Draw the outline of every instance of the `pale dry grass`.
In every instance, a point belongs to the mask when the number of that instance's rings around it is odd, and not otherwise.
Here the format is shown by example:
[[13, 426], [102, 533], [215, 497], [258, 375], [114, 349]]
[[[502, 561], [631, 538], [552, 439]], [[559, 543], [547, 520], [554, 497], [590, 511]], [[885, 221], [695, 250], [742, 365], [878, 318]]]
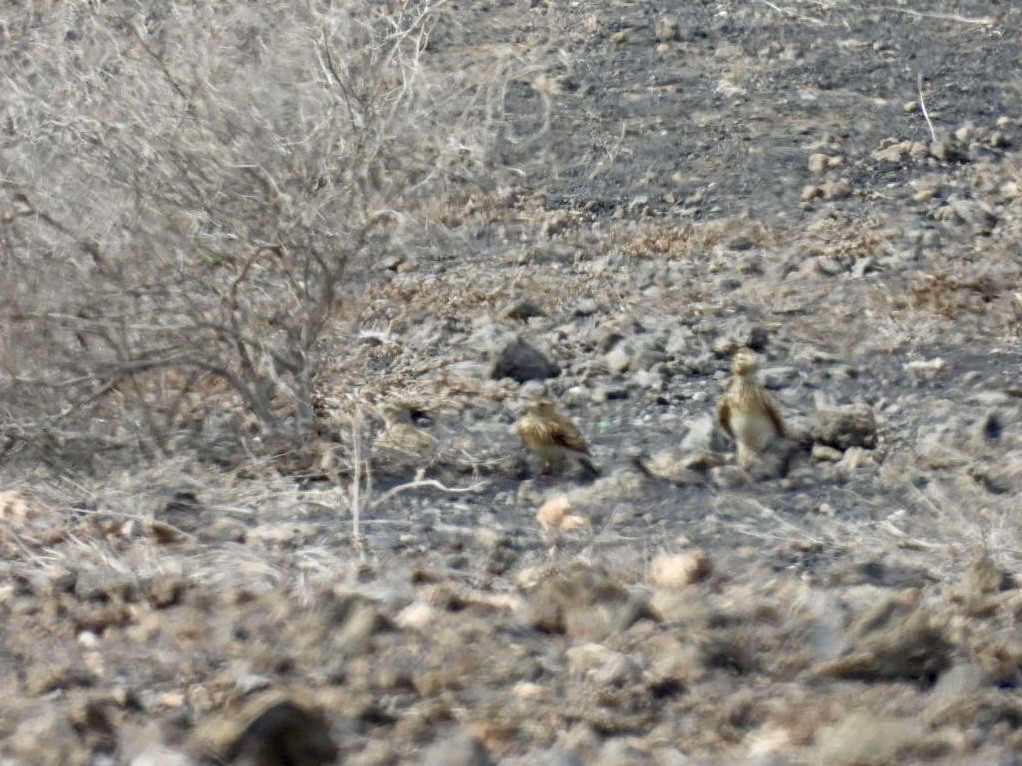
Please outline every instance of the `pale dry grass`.
[[114, 419], [131, 412], [134, 432], [106, 434], [114, 443], [133, 450], [142, 442], [155, 454], [173, 452], [178, 431], [206, 418], [210, 410], [190, 395], [214, 385], [229, 388], [238, 409], [269, 430], [291, 430], [310, 420], [314, 381], [325, 349], [320, 339], [343, 301], [360, 290], [365, 271], [379, 259], [429, 236], [437, 200], [478, 183], [474, 175], [485, 154], [494, 109], [489, 91], [501, 82], [503, 61], [474, 68], [474, 80], [453, 90], [449, 72], [432, 71], [423, 55], [438, 24], [452, 22], [444, 3], [380, 5], [353, 0], [325, 9], [268, 4], [249, 8], [203, 8], [176, 2], [136, 17], [117, 5], [87, 12], [73, 5], [35, 21], [28, 9], [8, 8], [0, 25], [8, 43], [9, 100], [3, 116], [15, 136], [0, 149], [4, 185], [0, 205], [12, 225], [0, 246], [6, 274], [6, 332], [0, 350], [3, 392], [15, 415], [14, 439], [31, 440], [39, 432], [102, 432], [103, 420], [86, 417], [106, 407]]

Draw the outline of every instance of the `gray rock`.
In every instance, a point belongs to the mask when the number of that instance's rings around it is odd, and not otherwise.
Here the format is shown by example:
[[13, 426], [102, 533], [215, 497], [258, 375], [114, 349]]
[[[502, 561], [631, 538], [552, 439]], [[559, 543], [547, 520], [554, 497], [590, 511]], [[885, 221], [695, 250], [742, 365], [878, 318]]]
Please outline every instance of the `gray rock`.
[[751, 483], [752, 477], [749, 472], [737, 465], [729, 464], [713, 468], [709, 472], [710, 481], [713, 486], [724, 489], [734, 489], [744, 487]]
[[506, 758], [501, 760], [501, 766], [582, 766], [581, 762], [574, 757], [558, 747], [554, 747], [544, 751], [531, 751], [519, 757]]
[[951, 198], [949, 202], [949, 206], [953, 212], [953, 223], [966, 224], [972, 227], [974, 232], [980, 234], [989, 234], [997, 225], [998, 219], [995, 213], [985, 202], [975, 200]]
[[620, 374], [628, 370], [631, 363], [629, 351], [623, 342], [617, 342], [605, 355], [605, 361], [609, 371], [613, 374]]
[[520, 396], [527, 400], [541, 397], [547, 395], [547, 387], [543, 382], [534, 380], [523, 383], [520, 387], [519, 392]]
[[1006, 495], [1022, 493], [1022, 450], [1012, 450], [995, 462], [977, 461], [969, 467], [968, 472], [971, 479], [988, 492], [1001, 495]]
[[493, 363], [490, 375], [492, 379], [511, 378], [519, 382], [524, 382], [528, 380], [541, 380], [558, 376], [561, 371], [559, 366], [550, 360], [540, 351], [523, 339], [518, 338], [501, 351]]
[[72, 749], [75, 736], [67, 716], [55, 707], [47, 710], [41, 710], [35, 715], [24, 719], [9, 731], [5, 733], [4, 748], [5, 753], [16, 757], [15, 763], [40, 763], [55, 764], [72, 762]]
[[641, 335], [628, 338], [617, 343], [605, 356], [605, 360], [610, 371], [615, 374], [619, 374], [628, 370], [648, 370], [656, 364], [666, 361], [667, 355], [651, 335]]
[[923, 603], [918, 590], [910, 589], [876, 601], [846, 627], [843, 633], [841, 654], [839, 658], [823, 663], [817, 671], [822, 677], [852, 679], [867, 681], [895, 681], [924, 682], [935, 679], [951, 665], [954, 646], [943, 622]]
[[762, 372], [763, 385], [767, 388], [776, 390], [782, 388], [787, 384], [797, 380], [799, 375], [798, 369], [792, 366], [776, 366], [765, 368]]
[[739, 316], [729, 320], [724, 331], [713, 344], [713, 352], [718, 356], [730, 357], [738, 348], [745, 347], [757, 352], [763, 352], [769, 343], [770, 337], [770, 330], [763, 325], [754, 324], [744, 317]]
[[344, 762], [345, 766], [396, 766], [401, 762], [400, 755], [395, 745], [390, 742], [369, 739], [364, 749], [356, 754], [346, 756]]
[[878, 270], [878, 260], [870, 255], [856, 260], [853, 265], [851, 272], [852, 277], [857, 278], [861, 278], [867, 274]]
[[571, 638], [598, 641], [612, 634], [626, 629], [643, 615], [646, 609], [641, 597], [630, 593], [618, 579], [609, 577], [603, 569], [579, 566], [546, 577], [527, 593], [522, 616], [527, 623], [546, 633], [567, 635]]
[[599, 312], [599, 305], [593, 297], [589, 296], [584, 296], [578, 300], [572, 313], [576, 316], [589, 317]]
[[128, 766], [196, 766], [196, 762], [184, 753], [162, 745], [153, 745], [138, 753], [128, 762]]
[[519, 299], [507, 305], [501, 313], [502, 316], [509, 319], [520, 321], [527, 321], [529, 318], [546, 316], [546, 313], [534, 302], [528, 299]]
[[616, 327], [610, 324], [601, 322], [593, 327], [586, 335], [586, 341], [591, 344], [601, 353], [607, 353], [625, 337]]
[[962, 445], [952, 427], [941, 426], [936, 428], [921, 429], [916, 444], [915, 451], [921, 465], [933, 469], [942, 469], [959, 467], [968, 464], [974, 457], [961, 449]]
[[692, 452], [685, 452], [675, 448], [667, 448], [658, 451], [650, 456], [645, 455], [640, 452], [631, 456], [633, 462], [643, 474], [653, 478], [664, 479], [678, 486], [698, 486], [706, 483], [706, 472], [712, 468], [723, 464], [724, 456], [719, 453], [702, 451]]
[[647, 766], [650, 762], [650, 753], [635, 746], [632, 742], [619, 738], [606, 740], [596, 761], [596, 766]]
[[638, 370], [632, 377], [635, 384], [641, 388], [660, 391], [664, 389], [665, 385], [665, 379], [663, 375], [656, 371], [652, 370]]
[[421, 766], [488, 766], [493, 763], [486, 751], [478, 741], [466, 734], [458, 734], [438, 741], [429, 747], [422, 757]]
[[593, 403], [600, 404], [608, 401], [629, 399], [630, 393], [628, 386], [621, 382], [610, 382], [596, 388], [592, 394], [592, 399]]
[[600, 688], [611, 686], [622, 686], [628, 683], [635, 683], [641, 676], [641, 669], [634, 660], [624, 653], [611, 650], [601, 644], [593, 643], [586, 643], [568, 648], [565, 655], [569, 672], [574, 674], [584, 676]]
[[817, 444], [812, 447], [811, 455], [811, 459], [816, 462], [828, 462], [835, 463], [841, 460], [844, 453], [832, 447], [822, 444]]
[[660, 41], [665, 42], [676, 41], [681, 39], [679, 20], [672, 16], [662, 16], [657, 21], [655, 29], [656, 38]]
[[456, 379], [473, 380], [478, 380], [487, 378], [489, 370], [489, 366], [483, 362], [472, 360], [464, 360], [462, 361], [454, 362], [447, 366], [446, 370], [451, 377]]
[[558, 744], [564, 750], [585, 763], [591, 763], [595, 758], [602, 743], [602, 737], [588, 724], [584, 722], [578, 722], [561, 735]]
[[671, 329], [667, 334], [664, 344], [664, 351], [669, 356], [679, 359], [690, 353], [694, 342], [695, 336], [689, 328], [679, 326]]
[[683, 452], [709, 451], [727, 451], [730, 447], [730, 442], [717, 427], [713, 417], [709, 413], [685, 422], [687, 431], [679, 446]]
[[966, 697], [980, 691], [991, 682], [984, 670], [977, 664], [970, 662], [964, 662], [953, 666], [941, 674], [934, 687], [933, 695], [949, 699]]
[[907, 716], [880, 716], [864, 711], [852, 711], [840, 720], [822, 726], [816, 739], [816, 762], [846, 766], [854, 764], [883, 764], [907, 762], [906, 754], [926, 740], [926, 729], [919, 719]]
[[877, 429], [875, 417], [872, 408], [864, 404], [856, 404], [816, 410], [809, 418], [809, 428], [812, 438], [817, 442], [843, 450], [853, 446], [873, 448], [877, 445]]
[[861, 469], [875, 469], [877, 464], [872, 452], [859, 447], [850, 447], [845, 452], [838, 465], [843, 472], [850, 474]]
[[488, 376], [492, 379], [510, 378], [520, 383], [532, 380], [542, 380], [560, 375], [560, 367], [548, 359], [545, 355], [510, 328], [497, 324], [491, 324], [480, 329], [470, 337], [468, 343], [479, 348], [488, 363]]

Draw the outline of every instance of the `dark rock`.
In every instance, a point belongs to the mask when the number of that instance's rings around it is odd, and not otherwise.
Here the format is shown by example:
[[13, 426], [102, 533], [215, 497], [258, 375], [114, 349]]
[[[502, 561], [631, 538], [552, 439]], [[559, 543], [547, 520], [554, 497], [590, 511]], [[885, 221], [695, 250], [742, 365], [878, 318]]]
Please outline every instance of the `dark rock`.
[[820, 443], [843, 450], [854, 446], [872, 449], [877, 445], [877, 428], [874, 412], [868, 405], [857, 404], [837, 407], [818, 409], [811, 414], [809, 420], [809, 430], [813, 439]]
[[72, 726], [91, 752], [113, 753], [117, 746], [116, 728], [109, 709], [115, 704], [110, 697], [94, 696], [89, 698], [77, 700], [73, 703], [69, 715]]
[[501, 316], [510, 319], [524, 322], [531, 318], [547, 316], [546, 314], [537, 304], [530, 300], [526, 299], [521, 299], [511, 303], [501, 312]]
[[334, 762], [339, 751], [331, 737], [328, 725], [321, 711], [306, 708], [289, 699], [282, 699], [263, 708], [263, 700], [256, 700], [245, 708], [241, 716], [255, 715], [227, 745], [224, 754], [228, 762], [238, 762], [253, 766], [318, 766]]
[[821, 676], [870, 681], [909, 681], [924, 687], [932, 685], [940, 674], [950, 666], [954, 647], [937, 615], [920, 603], [920, 592], [914, 589], [886, 598], [853, 621], [844, 632], [841, 656], [819, 668]]
[[489, 374], [492, 379], [510, 378], [520, 383], [532, 380], [543, 380], [558, 376], [561, 371], [559, 366], [551, 361], [541, 352], [522, 338], [516, 337], [495, 353], [491, 361]]
[[474, 347], [487, 361], [486, 375], [492, 379], [510, 378], [520, 383], [532, 380], [543, 380], [560, 374], [560, 368], [514, 330], [498, 323], [490, 323], [476, 330], [466, 342], [469, 347]]
[[627, 589], [601, 569], [578, 565], [567, 571], [546, 577], [528, 593], [527, 619], [536, 629], [550, 633], [564, 633], [576, 638], [598, 639], [625, 629], [649, 611], [644, 602], [632, 596]]

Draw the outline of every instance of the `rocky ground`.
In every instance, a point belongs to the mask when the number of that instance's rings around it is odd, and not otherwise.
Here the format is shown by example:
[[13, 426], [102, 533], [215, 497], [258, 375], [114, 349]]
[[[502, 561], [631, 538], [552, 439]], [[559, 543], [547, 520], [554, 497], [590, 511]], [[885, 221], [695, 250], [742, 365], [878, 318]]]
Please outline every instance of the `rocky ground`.
[[[185, 455], [95, 476], [58, 473], [10, 455], [2, 469], [0, 560], [0, 763], [7, 764], [515, 764], [1010, 764], [1022, 762], [1020, 527], [1017, 511], [1022, 484], [1022, 258], [1021, 10], [1001, 2], [775, 3], [687, 2], [669, 13], [656, 3], [461, 3], [434, 32], [428, 65], [455, 70], [464, 58], [512, 50], [520, 64], [499, 96], [501, 120], [480, 185], [442, 203], [443, 233], [365, 269], [335, 326], [331, 368], [320, 378], [322, 439], [265, 457]], [[786, 466], [751, 474], [740, 469], [711, 418], [737, 347], [757, 349], [765, 381], [792, 427], [812, 442]], [[539, 477], [511, 428], [526, 401], [547, 392], [587, 433], [603, 476], [591, 482], [570, 472]], [[386, 429], [381, 410], [397, 403], [406, 421]]]

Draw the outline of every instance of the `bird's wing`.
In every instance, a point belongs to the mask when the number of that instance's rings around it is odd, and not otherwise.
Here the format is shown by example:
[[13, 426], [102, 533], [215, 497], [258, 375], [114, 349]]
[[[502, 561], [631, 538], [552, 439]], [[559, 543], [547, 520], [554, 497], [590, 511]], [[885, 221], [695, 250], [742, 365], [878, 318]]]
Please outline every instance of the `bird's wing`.
[[724, 431], [733, 441], [735, 437], [731, 425], [731, 407], [729, 397], [725, 396], [718, 405], [716, 415], [717, 422]]
[[550, 421], [551, 429], [551, 441], [567, 449], [585, 454], [589, 454], [589, 447], [587, 442], [576, 425], [566, 418], [561, 417]]
[[373, 448], [378, 451], [428, 459], [438, 451], [439, 443], [435, 437], [413, 426], [405, 424], [395, 424], [383, 432], [373, 444]]
[[515, 424], [518, 434], [523, 444], [530, 449], [537, 449], [549, 446], [553, 446], [556, 442], [550, 423], [547, 419], [528, 415]]

